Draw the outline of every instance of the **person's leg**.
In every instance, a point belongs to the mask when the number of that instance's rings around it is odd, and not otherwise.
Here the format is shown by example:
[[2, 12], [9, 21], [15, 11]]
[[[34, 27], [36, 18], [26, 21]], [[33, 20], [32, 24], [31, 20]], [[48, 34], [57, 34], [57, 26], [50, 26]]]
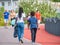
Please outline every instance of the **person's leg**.
[[18, 36], [19, 43], [21, 39], [20, 40], [21, 36], [21, 29], [20, 24], [17, 24]]
[[6, 19], [4, 19], [4, 26], [6, 26]]
[[16, 27], [15, 25], [14, 30], [14, 37], [15, 39], [18, 35], [17, 25]]
[[40, 24], [40, 22], [42, 21], [38, 20], [38, 24]]
[[31, 28], [31, 36], [32, 42], [35, 42], [36, 36], [37, 28], [33, 28], [32, 30]]
[[21, 38], [23, 38], [24, 34], [24, 23], [21, 23]]
[[21, 28], [19, 23], [18, 26], [19, 24], [18, 29], [18, 36], [19, 44], [21, 45]]
[[34, 28], [34, 43], [36, 39], [36, 36], [37, 28]]
[[24, 32], [24, 23], [21, 23], [21, 43], [23, 43], [22, 38], [23, 40]]
[[6, 19], [6, 26], [8, 26], [8, 19]]
[[4, 19], [4, 24], [5, 28], [7, 28], [8, 20], [9, 19]]
[[18, 35], [19, 43], [21, 40], [21, 43], [23, 43], [22, 39], [24, 34], [24, 24], [22, 23], [17, 24], [18, 26]]
[[34, 29], [32, 27], [31, 32], [31, 39], [33, 43], [34, 41]]
[[38, 20], [38, 30], [40, 30], [40, 22], [42, 21]]

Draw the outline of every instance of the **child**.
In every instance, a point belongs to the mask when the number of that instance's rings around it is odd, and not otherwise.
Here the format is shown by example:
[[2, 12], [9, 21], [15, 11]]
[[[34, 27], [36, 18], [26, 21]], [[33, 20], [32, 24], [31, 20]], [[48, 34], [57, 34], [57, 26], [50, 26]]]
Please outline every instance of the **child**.
[[30, 25], [31, 34], [32, 44], [36, 43], [35, 42], [37, 29], [38, 27], [38, 23], [36, 18], [35, 17], [35, 12], [33, 11], [31, 12], [31, 16], [28, 20], [28, 29]]

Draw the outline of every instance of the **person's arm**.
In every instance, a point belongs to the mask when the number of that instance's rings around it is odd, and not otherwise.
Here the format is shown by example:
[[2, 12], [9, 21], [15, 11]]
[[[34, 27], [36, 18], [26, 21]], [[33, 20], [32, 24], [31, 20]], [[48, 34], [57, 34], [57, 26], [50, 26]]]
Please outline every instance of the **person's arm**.
[[28, 19], [25, 17], [23, 17], [24, 22], [26, 20]]
[[30, 23], [28, 21], [28, 30], [30, 27]]
[[30, 23], [28, 21], [28, 28], [29, 30]]
[[23, 13], [23, 19], [24, 21], [27, 20], [25, 13]]
[[27, 24], [29, 30], [30, 24], [30, 18], [28, 21], [28, 26]]
[[36, 18], [37, 26], [38, 28], [38, 20]]

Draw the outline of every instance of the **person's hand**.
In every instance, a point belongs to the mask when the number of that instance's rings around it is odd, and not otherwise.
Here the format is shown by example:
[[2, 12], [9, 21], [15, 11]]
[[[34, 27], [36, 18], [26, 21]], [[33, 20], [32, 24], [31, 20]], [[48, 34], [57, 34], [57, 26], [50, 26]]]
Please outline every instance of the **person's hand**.
[[28, 29], [30, 29], [29, 26]]
[[39, 26], [37, 29], [40, 30]]

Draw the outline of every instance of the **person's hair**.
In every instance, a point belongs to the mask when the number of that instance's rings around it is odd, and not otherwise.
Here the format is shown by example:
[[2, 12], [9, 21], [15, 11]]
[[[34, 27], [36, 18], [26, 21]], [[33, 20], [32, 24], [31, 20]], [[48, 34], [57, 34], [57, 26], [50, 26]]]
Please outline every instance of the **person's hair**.
[[23, 12], [23, 8], [21, 7], [19, 7], [19, 10], [18, 17], [21, 18]]
[[7, 12], [7, 10], [4, 11]]
[[30, 14], [32, 15], [30, 16], [35, 16], [35, 12], [33, 11], [32, 10]]

